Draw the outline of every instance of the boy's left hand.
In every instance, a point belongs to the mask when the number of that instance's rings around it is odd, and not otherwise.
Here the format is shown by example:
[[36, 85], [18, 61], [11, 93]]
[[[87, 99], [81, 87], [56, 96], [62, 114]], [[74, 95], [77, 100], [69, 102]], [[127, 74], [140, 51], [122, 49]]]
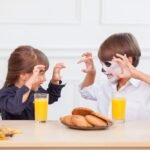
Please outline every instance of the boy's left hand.
[[134, 77], [134, 75], [136, 71], [136, 69], [129, 60], [126, 55], [116, 54], [117, 57], [113, 57], [113, 60], [111, 61], [114, 61], [118, 63], [120, 65], [122, 69], [122, 72], [119, 76], [118, 74], [119, 78], [129, 78]]
[[57, 84], [58, 85], [60, 80], [62, 79], [61, 75], [60, 74], [61, 70], [65, 68], [66, 68], [63, 63], [58, 63], [54, 66], [53, 73], [51, 81], [52, 84]]

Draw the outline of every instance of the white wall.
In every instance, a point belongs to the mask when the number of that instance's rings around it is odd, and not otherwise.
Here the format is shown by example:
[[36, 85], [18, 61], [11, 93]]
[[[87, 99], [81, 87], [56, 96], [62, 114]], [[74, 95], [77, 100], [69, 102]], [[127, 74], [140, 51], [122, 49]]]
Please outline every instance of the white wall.
[[121, 32], [130, 32], [134, 34], [139, 42], [142, 50], [142, 59], [139, 68], [146, 72], [150, 72], [149, 63], [150, 65], [150, 51], [149, 53], [150, 45], [150, 1], [148, 0], [82, 0], [12, 0], [0, 0], [0, 82], [0, 86], [2, 86], [6, 74], [7, 66], [7, 62], [9, 55], [14, 48], [20, 45], [25, 44], [31, 45], [44, 51], [48, 56], [51, 64], [51, 68], [47, 74], [47, 78], [50, 78], [53, 65], [57, 62], [64, 62], [67, 68], [62, 72], [63, 80], [68, 83], [62, 92], [62, 96], [59, 102], [50, 106], [49, 113], [49, 119], [58, 119], [61, 115], [70, 113], [73, 107], [80, 106], [87, 106], [96, 109], [95, 102], [87, 102], [81, 98], [78, 92], [78, 87], [79, 81], [85, 76], [80, 71], [83, 65], [77, 65], [76, 63], [79, 59], [81, 54], [86, 51], [91, 51], [94, 53], [96, 65], [98, 72], [101, 76], [99, 63], [96, 57], [98, 48], [101, 42], [112, 33]]

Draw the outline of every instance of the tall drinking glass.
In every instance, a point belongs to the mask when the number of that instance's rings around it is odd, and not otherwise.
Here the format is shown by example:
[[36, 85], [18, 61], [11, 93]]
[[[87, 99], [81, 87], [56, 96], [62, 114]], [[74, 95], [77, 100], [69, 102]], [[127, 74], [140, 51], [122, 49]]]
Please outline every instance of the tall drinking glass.
[[35, 116], [35, 120], [41, 122], [46, 122], [47, 120], [48, 105], [48, 94], [46, 93], [35, 93], [34, 96], [34, 102]]
[[126, 99], [123, 97], [116, 96], [118, 97], [113, 97], [112, 102], [112, 119], [116, 122], [124, 122], [125, 121], [126, 113]]

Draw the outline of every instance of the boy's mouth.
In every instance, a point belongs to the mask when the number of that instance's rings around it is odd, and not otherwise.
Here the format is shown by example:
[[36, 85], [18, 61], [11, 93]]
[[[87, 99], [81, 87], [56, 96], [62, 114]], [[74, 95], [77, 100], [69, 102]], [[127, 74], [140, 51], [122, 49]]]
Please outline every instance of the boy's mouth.
[[107, 78], [110, 79], [114, 76], [111, 74], [106, 74]]

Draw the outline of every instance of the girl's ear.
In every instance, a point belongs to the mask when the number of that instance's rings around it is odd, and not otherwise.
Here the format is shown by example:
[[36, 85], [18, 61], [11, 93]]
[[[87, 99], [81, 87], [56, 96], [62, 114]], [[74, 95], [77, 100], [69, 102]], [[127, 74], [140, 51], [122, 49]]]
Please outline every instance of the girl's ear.
[[131, 64], [133, 63], [133, 59], [130, 55], [128, 58], [128, 59]]

